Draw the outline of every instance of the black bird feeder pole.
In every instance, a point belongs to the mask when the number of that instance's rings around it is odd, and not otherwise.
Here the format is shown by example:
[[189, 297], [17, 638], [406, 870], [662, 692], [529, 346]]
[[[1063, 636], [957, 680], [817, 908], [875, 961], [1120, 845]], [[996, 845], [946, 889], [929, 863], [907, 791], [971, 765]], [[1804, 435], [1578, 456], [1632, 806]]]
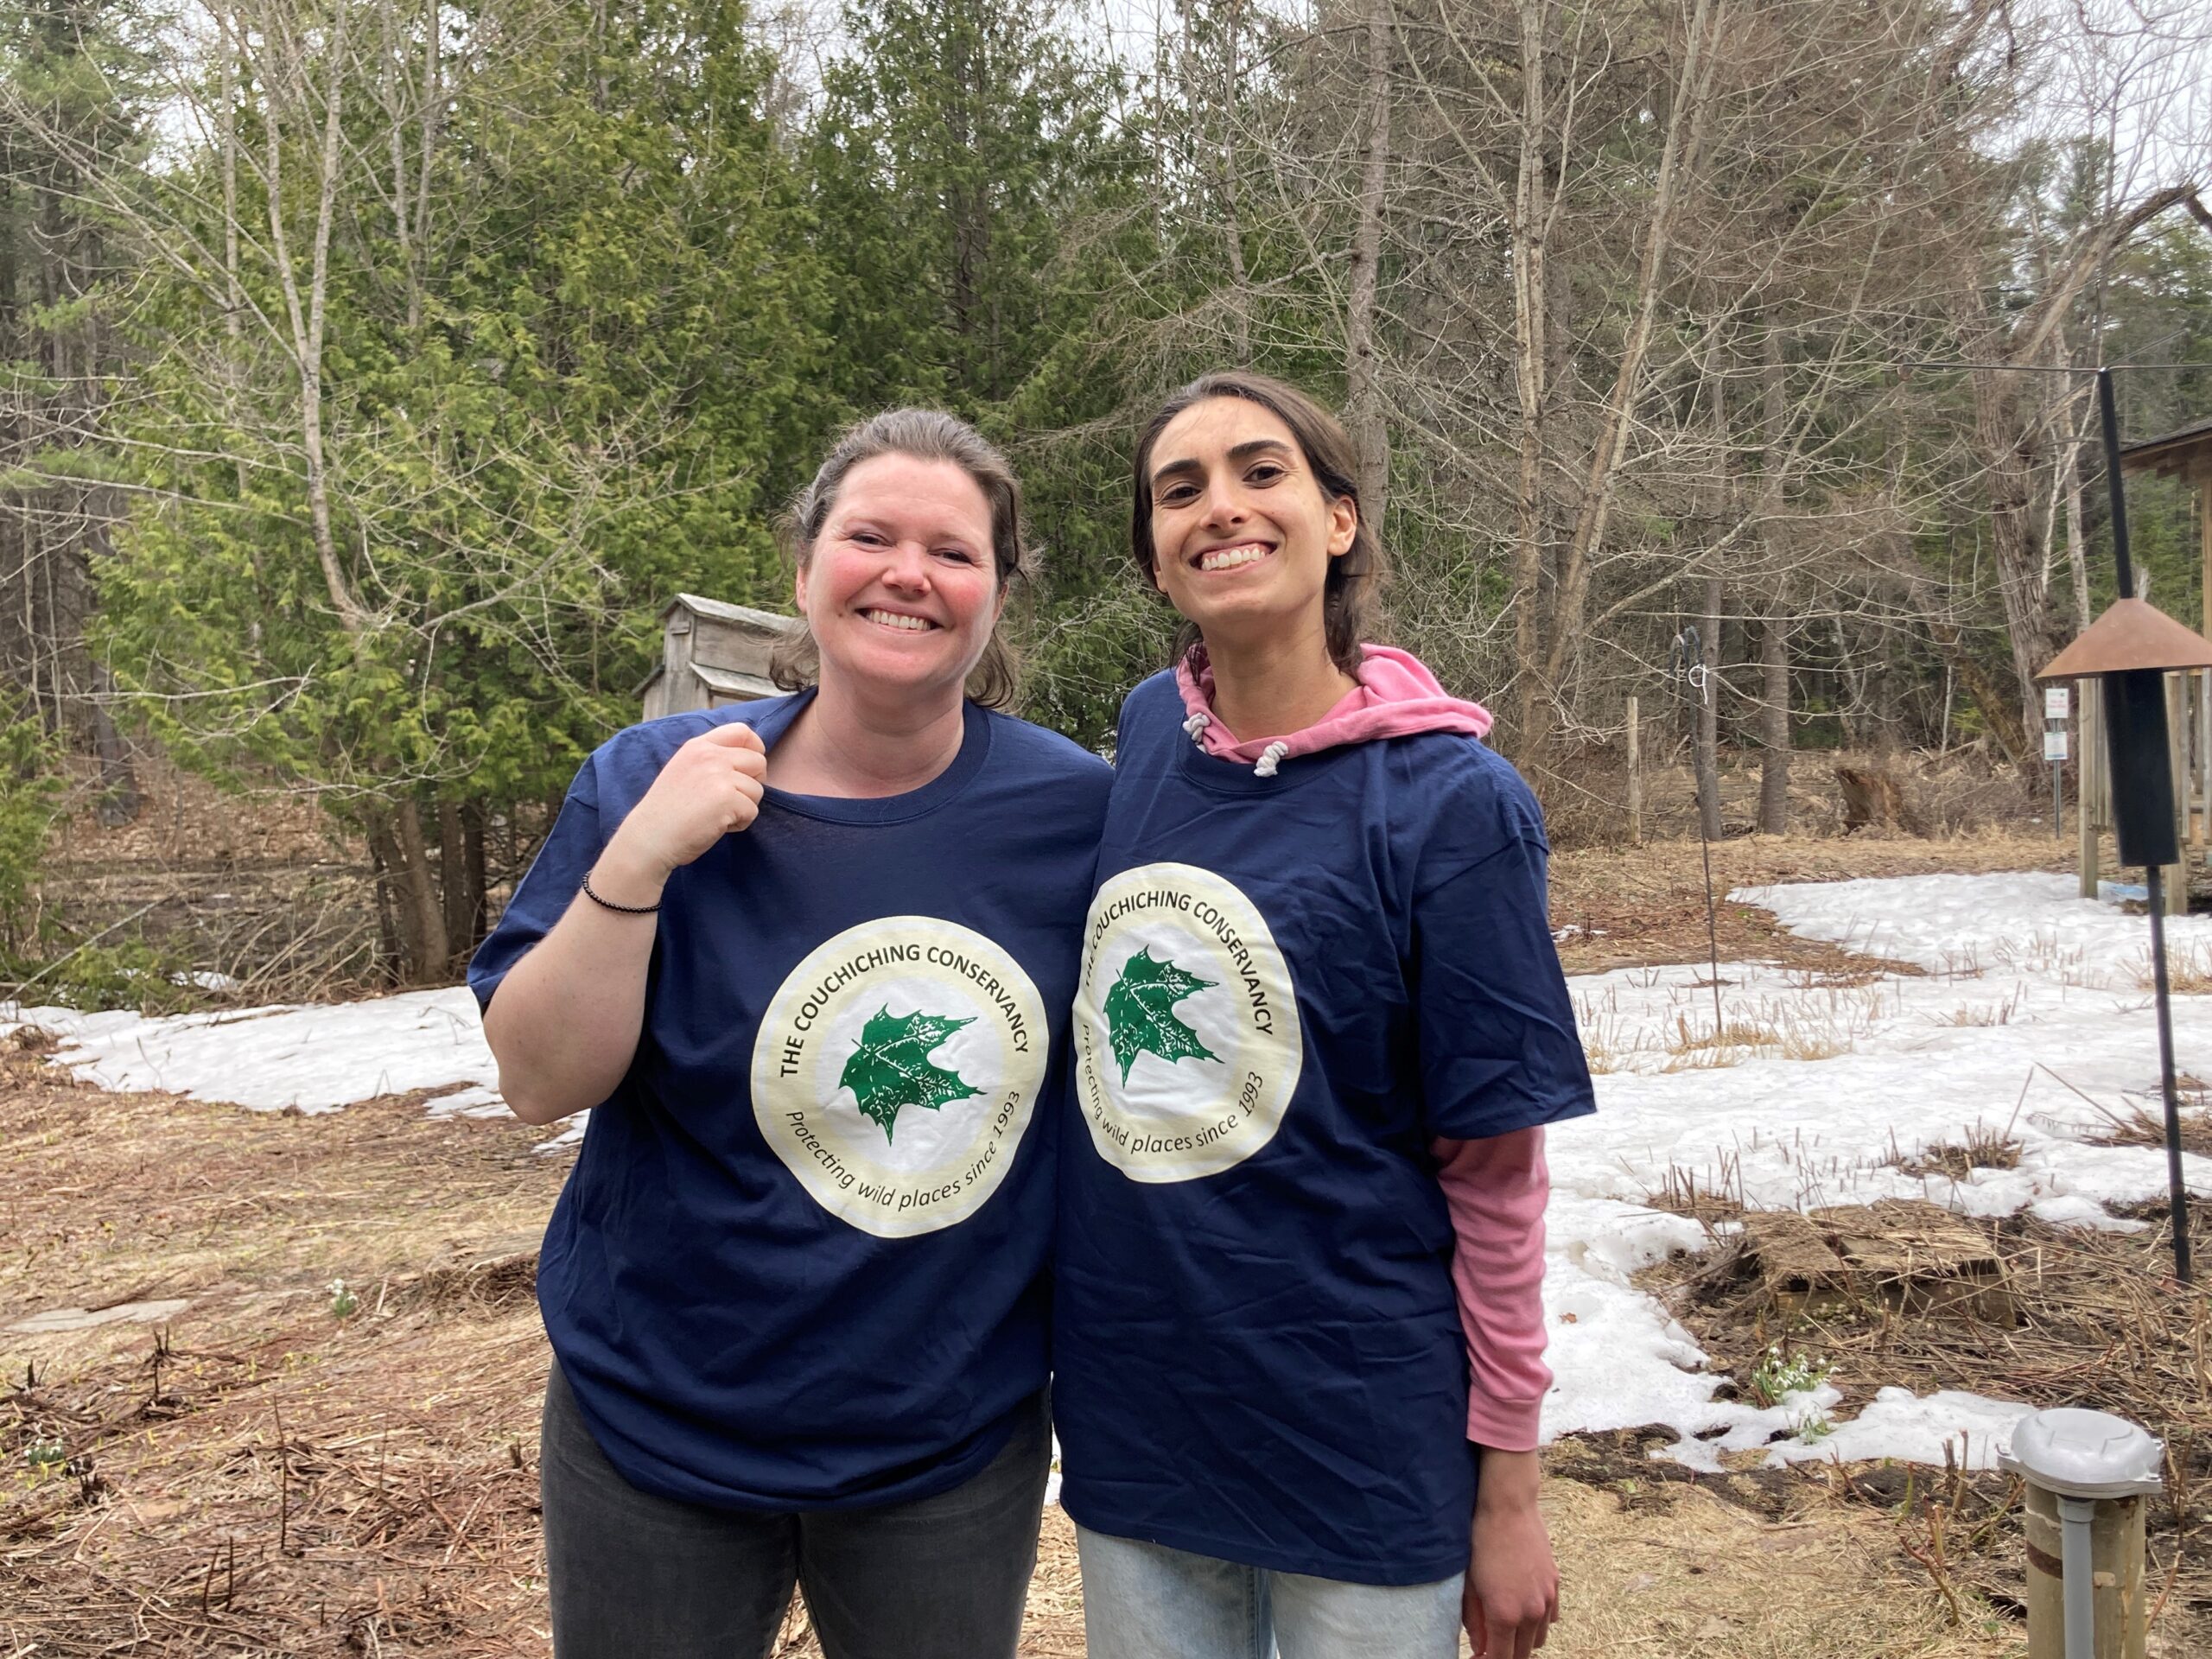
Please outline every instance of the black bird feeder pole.
[[[2169, 976], [2164, 929], [2164, 865], [2178, 858], [2166, 743], [2164, 670], [2139, 669], [2108, 675], [2105, 705], [2109, 750], [2113, 758], [2115, 817], [2129, 817], [2119, 797], [2129, 781], [2138, 784], [2138, 798], [2163, 797], [2163, 809], [2142, 846], [2150, 925], [2173, 1251], [2177, 1279], [2184, 1285], [2191, 1281], [2191, 1257], [2187, 1198], [2181, 1162], [2180, 1131], [2171, 1026]], [[2123, 601], [2136, 597], [2111, 369], [2101, 366], [2096, 372], [2096, 389], [2107, 482], [2117, 594]], [[2154, 761], [2158, 788], [2144, 789], [2147, 763]], [[2123, 758], [2131, 753], [2139, 764], [2129, 767]]]

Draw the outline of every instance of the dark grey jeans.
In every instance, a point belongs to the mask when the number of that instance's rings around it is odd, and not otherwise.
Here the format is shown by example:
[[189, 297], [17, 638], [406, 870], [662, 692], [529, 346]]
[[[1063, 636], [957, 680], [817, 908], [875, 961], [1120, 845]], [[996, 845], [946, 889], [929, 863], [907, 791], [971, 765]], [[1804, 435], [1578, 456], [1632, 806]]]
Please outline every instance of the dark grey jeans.
[[556, 1659], [766, 1659], [797, 1585], [802, 1586], [827, 1659], [1013, 1659], [1035, 1560], [1051, 1453], [1045, 1397], [1024, 1407], [1008, 1445], [984, 1470], [950, 1491], [908, 1503], [851, 1510], [746, 1514], [697, 1507], [643, 1492], [630, 1484], [600, 1452], [556, 1363], [549, 1379], [541, 1440], [541, 1481]]

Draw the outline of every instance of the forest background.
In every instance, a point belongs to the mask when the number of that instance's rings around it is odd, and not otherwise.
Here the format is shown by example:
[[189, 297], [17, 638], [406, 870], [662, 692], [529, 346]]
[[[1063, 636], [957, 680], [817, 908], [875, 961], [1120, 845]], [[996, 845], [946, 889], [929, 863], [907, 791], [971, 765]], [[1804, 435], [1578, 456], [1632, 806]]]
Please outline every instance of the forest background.
[[[2113, 361], [2130, 438], [2212, 418], [2212, 61], [2201, 6], [1967, 0], [1178, 0], [1158, 13], [1042, 0], [887, 0], [783, 11], [711, 0], [0, 0], [0, 978], [111, 959], [130, 934], [86, 936], [37, 901], [35, 869], [67, 777], [127, 820], [146, 747], [222, 782], [309, 795], [367, 850], [380, 925], [362, 977], [437, 983], [454, 974], [586, 753], [630, 719], [676, 591], [788, 609], [774, 520], [842, 423], [898, 402], [954, 409], [1007, 445], [1027, 483], [1045, 575], [1019, 610], [1029, 715], [1099, 747], [1127, 687], [1166, 659], [1171, 620], [1128, 563], [1126, 463], [1135, 429], [1164, 393], [1207, 366], [1251, 363], [1339, 405], [1359, 447], [1362, 499], [1394, 557], [1393, 636], [1499, 715], [1497, 738], [1557, 813], [1573, 811], [1638, 696], [1698, 768], [1709, 831], [1725, 754], [1759, 765], [1758, 829], [1785, 830], [1793, 750], [1974, 747], [2033, 784], [2043, 717], [2031, 677], [2110, 595], [2105, 505], [2085, 378], [2033, 372]], [[2133, 543], [2155, 603], [2194, 622], [2200, 601], [2194, 507], [2177, 480], [2133, 483]]]

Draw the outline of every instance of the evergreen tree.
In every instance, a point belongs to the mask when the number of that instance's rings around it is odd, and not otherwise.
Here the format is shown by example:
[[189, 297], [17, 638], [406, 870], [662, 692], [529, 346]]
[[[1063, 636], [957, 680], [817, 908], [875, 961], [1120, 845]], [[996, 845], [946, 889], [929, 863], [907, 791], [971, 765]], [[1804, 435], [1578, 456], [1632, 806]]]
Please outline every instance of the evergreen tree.
[[524, 804], [556, 798], [583, 753], [635, 713], [635, 688], [658, 647], [655, 613], [680, 588], [772, 602], [785, 590], [766, 524], [767, 494], [828, 418], [820, 385], [821, 295], [794, 178], [757, 105], [765, 66], [743, 45], [737, 8], [719, 3], [543, 4], [467, 15], [372, 12], [335, 0], [329, 7], [236, 20], [197, 91], [211, 143], [174, 173], [148, 179], [132, 212], [165, 257], [149, 270], [139, 316], [143, 392], [118, 423], [146, 503], [119, 537], [106, 585], [107, 639], [156, 723], [189, 760], [218, 769], [249, 758], [310, 786], [365, 833], [388, 886], [396, 969], [409, 981], [445, 976], [484, 927], [485, 828]]

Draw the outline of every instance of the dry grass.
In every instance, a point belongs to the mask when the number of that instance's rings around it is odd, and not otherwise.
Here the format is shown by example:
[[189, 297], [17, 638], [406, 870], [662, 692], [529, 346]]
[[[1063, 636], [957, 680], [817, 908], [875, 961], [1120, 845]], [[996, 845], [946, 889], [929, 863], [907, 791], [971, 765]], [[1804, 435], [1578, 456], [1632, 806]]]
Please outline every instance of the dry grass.
[[1655, 1026], [1647, 1016], [1623, 1014], [1619, 984], [1575, 997], [1576, 1016], [1587, 1063], [1595, 1075], [1629, 1071], [1669, 1072], [1732, 1067], [1758, 1057], [1817, 1061], [1850, 1052], [1881, 1016], [1886, 993], [1874, 983], [1828, 987], [1825, 1005], [1762, 996], [1754, 1003], [1740, 998], [1723, 1024], [1713, 1023], [1709, 979], [1675, 992], [1673, 1027]]
[[[1769, 884], [1948, 872], [1973, 873], [2070, 868], [2072, 849], [2031, 832], [1993, 832], [1940, 841], [1745, 836], [1711, 847], [1719, 959], [1775, 961], [1813, 976], [1817, 984], [1863, 985], [1871, 973], [1920, 973], [1909, 964], [1878, 962], [1787, 932], [1764, 910], [1728, 902], [1726, 894], [1736, 888]], [[1560, 957], [1569, 974], [1592, 973], [1621, 967], [1705, 961], [1708, 950], [1700, 849], [1694, 836], [1688, 840], [1653, 841], [1641, 847], [1614, 845], [1560, 851], [1550, 862], [1551, 918], [1554, 929], [1575, 929], [1560, 944]]]
[[[2137, 1104], [2123, 1115], [2113, 1115], [2112, 1128], [2097, 1139], [2101, 1144], [2163, 1147], [2166, 1144], [2163, 1114]], [[2212, 1158], [2212, 1108], [2205, 1107], [2202, 1091], [2181, 1098], [2198, 1103], [2192, 1107], [2185, 1106], [2177, 1113], [2180, 1147], [2185, 1152]]]
[[2018, 1629], [2010, 1620], [1977, 1607], [1960, 1628], [1949, 1628], [1942, 1599], [1923, 1574], [1898, 1553], [1895, 1529], [1885, 1518], [1827, 1501], [1825, 1484], [1796, 1480], [1799, 1507], [1774, 1520], [1726, 1501], [1702, 1485], [1624, 1478], [1605, 1487], [1553, 1482], [1546, 1502], [1563, 1577], [1562, 1618], [1544, 1652], [1546, 1659], [1615, 1659], [1626, 1654], [1728, 1656], [1732, 1659], [2008, 1659], [2024, 1651]]
[[2007, 1131], [1976, 1122], [1958, 1142], [1936, 1142], [1912, 1154], [1895, 1158], [1891, 1161], [1904, 1173], [1917, 1176], [1943, 1175], [1961, 1183], [1967, 1180], [1975, 1169], [2012, 1170], [2018, 1166], [2023, 1144]]
[[[2024, 1214], [1996, 1220], [1951, 1217], [1957, 1226], [1980, 1232], [2003, 1268], [2018, 1323], [1975, 1319], [1959, 1303], [1946, 1318], [1910, 1317], [1878, 1296], [1813, 1315], [1770, 1301], [1744, 1243], [1726, 1241], [1710, 1255], [1656, 1265], [1642, 1281], [1665, 1299], [1697, 1341], [1747, 1394], [1758, 1363], [1776, 1341], [1834, 1363], [1828, 1381], [1843, 1391], [1842, 1414], [1863, 1408], [1878, 1387], [1900, 1383], [1919, 1393], [1952, 1388], [2043, 1405], [2082, 1405], [2111, 1411], [2146, 1425], [2167, 1446], [2166, 1491], [2151, 1506], [2152, 1578], [2173, 1583], [2157, 1632], [2171, 1654], [2212, 1652], [2212, 1289], [2179, 1287], [2171, 1276], [2170, 1241], [2159, 1225], [2131, 1236], [2055, 1227]], [[1955, 1475], [1949, 1481], [1889, 1467], [1838, 1475], [1839, 1491], [1891, 1512], [1901, 1547], [1933, 1555], [1929, 1578], [1942, 1581], [1964, 1605], [2018, 1609], [2022, 1580], [2010, 1484], [2001, 1477]], [[2212, 1205], [2196, 1205], [2192, 1222], [2200, 1239], [2212, 1234]], [[1991, 1134], [1980, 1141], [1978, 1155], [2004, 1156], [2004, 1142]]]
[[[2201, 995], [2212, 994], [2212, 944], [2186, 944], [2170, 942], [2167, 946], [2167, 969], [2170, 991], [2176, 995]], [[2135, 977], [2139, 988], [2148, 992], [2155, 988], [2155, 972], [2146, 948]]]
[[[258, 1115], [160, 1096], [120, 1096], [70, 1084], [21, 1049], [0, 1057], [0, 1204], [11, 1245], [0, 1276], [0, 1656], [73, 1659], [111, 1654], [543, 1656], [547, 1650], [535, 1477], [536, 1427], [548, 1356], [528, 1294], [526, 1249], [565, 1173], [561, 1160], [531, 1155], [538, 1133], [493, 1122], [426, 1119], [416, 1098], [385, 1099], [325, 1117]], [[2007, 1626], [1946, 1631], [1937, 1598], [1878, 1516], [1829, 1502], [1824, 1481], [1792, 1474], [1758, 1493], [1756, 1512], [1656, 1480], [1641, 1456], [1594, 1465], [1586, 1442], [1554, 1447], [1547, 1502], [1567, 1585], [1566, 1613], [1547, 1653], [1695, 1652], [1721, 1659], [2009, 1653]], [[1067, 1520], [1049, 1512], [1021, 1650], [1031, 1659], [1071, 1659], [1084, 1651], [1079, 1580]], [[117, 1323], [32, 1337], [3, 1329], [30, 1313], [158, 1299], [189, 1303], [162, 1326]], [[818, 1650], [796, 1607], [780, 1659]], [[334, 1314], [328, 1281], [343, 1277], [361, 1304], [349, 1318]]]
[[[0, 1498], [0, 1651], [47, 1654], [249, 1652], [537, 1652], [535, 1418], [547, 1357], [527, 1300], [456, 1312], [413, 1301], [415, 1278], [457, 1238], [505, 1236], [539, 1223], [563, 1172], [530, 1154], [532, 1135], [517, 1126], [425, 1120], [416, 1099], [385, 1100], [332, 1117], [260, 1116], [152, 1096], [118, 1096], [28, 1077], [20, 1059], [0, 1100], [0, 1200], [16, 1251], [0, 1271], [0, 1321], [58, 1306], [95, 1308], [156, 1297], [189, 1303], [163, 1326], [119, 1323], [40, 1337], [0, 1332], [0, 1366], [16, 1386], [0, 1398], [0, 1454], [14, 1477]], [[30, 1446], [59, 1447], [67, 1461], [39, 1475], [25, 1471]], [[328, 1283], [344, 1278], [360, 1302], [352, 1318], [336, 1317]]]

